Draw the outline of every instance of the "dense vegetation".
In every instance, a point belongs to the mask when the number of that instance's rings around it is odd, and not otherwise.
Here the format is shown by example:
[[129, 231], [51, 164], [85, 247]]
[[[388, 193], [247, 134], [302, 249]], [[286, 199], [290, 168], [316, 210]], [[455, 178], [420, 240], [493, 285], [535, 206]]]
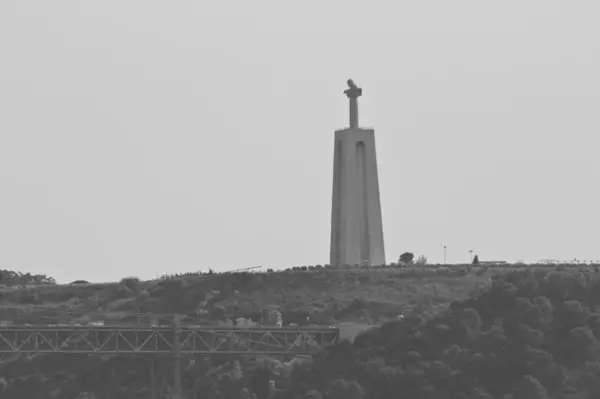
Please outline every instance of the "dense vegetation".
[[[31, 312], [37, 305], [63, 301], [89, 315], [92, 309], [120, 313], [126, 310], [137, 312], [196, 314], [201, 305], [206, 311], [197, 316], [200, 323], [211, 323], [251, 311], [251, 307], [280, 301], [289, 314], [304, 311], [315, 315], [327, 308], [326, 322], [367, 318], [376, 321], [392, 320], [359, 335], [353, 343], [344, 342], [309, 360], [209, 357], [186, 358], [184, 362], [184, 389], [188, 398], [222, 399], [237, 398], [326, 399], [448, 398], [453, 399], [595, 399], [600, 397], [600, 357], [597, 341], [600, 331], [600, 316], [596, 314], [600, 299], [600, 278], [593, 267], [571, 266], [523, 268], [515, 272], [507, 268], [470, 268], [464, 265], [456, 268], [411, 268], [394, 271], [332, 270], [324, 267], [312, 272], [297, 270], [285, 273], [245, 273], [186, 279], [174, 278], [147, 284], [134, 278], [109, 286], [69, 286], [41, 287], [33, 293], [28, 289], [5, 293], [2, 301], [6, 307], [27, 292], [34, 306], [27, 311], [27, 317], [41, 317], [42, 313]], [[17, 356], [6, 358], [0, 363], [0, 390], [5, 398], [39, 397], [72, 398], [83, 392], [94, 392], [97, 399], [150, 398], [150, 359], [142, 357], [46, 355], [33, 357]], [[157, 376], [161, 396], [165, 392], [173, 364], [160, 359]], [[400, 320], [393, 320], [400, 312], [406, 316]]]
[[353, 345], [342, 344], [317, 360], [312, 365], [294, 370], [289, 388], [281, 397], [344, 398], [429, 398], [433, 399], [502, 398], [527, 399], [600, 398], [600, 356], [597, 340], [600, 333], [600, 317], [595, 313], [600, 301], [600, 281], [591, 274], [536, 270], [509, 273], [494, 277], [488, 287], [474, 293], [470, 299], [453, 302], [449, 309], [431, 318], [415, 314], [402, 320], [388, 323], [357, 338]]

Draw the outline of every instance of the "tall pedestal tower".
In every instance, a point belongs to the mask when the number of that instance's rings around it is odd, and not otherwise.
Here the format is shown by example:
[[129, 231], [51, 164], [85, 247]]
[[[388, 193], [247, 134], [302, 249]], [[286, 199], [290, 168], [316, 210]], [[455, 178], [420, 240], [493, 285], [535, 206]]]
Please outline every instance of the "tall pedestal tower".
[[344, 92], [349, 99], [350, 111], [350, 127], [335, 131], [334, 160], [330, 261], [330, 265], [368, 265], [373, 266], [385, 264], [385, 258], [380, 198], [377, 167], [374, 130], [358, 127], [358, 99], [362, 94], [362, 89], [357, 87], [352, 80], [348, 80], [349, 89]]

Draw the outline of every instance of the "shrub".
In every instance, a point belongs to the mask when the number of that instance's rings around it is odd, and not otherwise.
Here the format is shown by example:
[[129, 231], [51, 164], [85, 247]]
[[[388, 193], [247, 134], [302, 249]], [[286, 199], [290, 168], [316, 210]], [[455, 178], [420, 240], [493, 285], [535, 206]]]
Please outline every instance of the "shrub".
[[139, 278], [135, 277], [126, 277], [128, 278], [124, 278], [120, 281], [120, 285], [124, 286], [125, 287], [134, 292], [138, 292], [140, 288], [140, 282]]
[[22, 304], [35, 304], [39, 302], [38, 297], [35, 293], [25, 289], [21, 289], [18, 293], [18, 302]]

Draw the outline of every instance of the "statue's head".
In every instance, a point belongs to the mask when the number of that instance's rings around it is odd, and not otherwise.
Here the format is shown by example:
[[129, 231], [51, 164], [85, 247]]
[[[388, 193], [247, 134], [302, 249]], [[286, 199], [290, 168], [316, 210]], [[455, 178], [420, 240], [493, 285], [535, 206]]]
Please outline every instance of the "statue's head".
[[347, 97], [351, 99], [355, 99], [362, 95], [362, 89], [358, 88], [357, 86], [352, 79], [348, 79], [347, 82], [349, 88], [344, 91], [344, 93]]

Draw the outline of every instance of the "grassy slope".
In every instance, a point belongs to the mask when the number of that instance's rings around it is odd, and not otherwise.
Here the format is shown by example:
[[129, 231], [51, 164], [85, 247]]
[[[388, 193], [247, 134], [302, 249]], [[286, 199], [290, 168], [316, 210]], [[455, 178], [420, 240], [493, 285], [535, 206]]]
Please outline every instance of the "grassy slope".
[[[227, 318], [243, 316], [272, 304], [280, 305], [286, 312], [300, 311], [310, 313], [316, 323], [368, 320], [379, 323], [417, 306], [436, 306], [467, 295], [475, 285], [487, 280], [491, 272], [478, 277], [472, 272], [465, 275], [463, 271], [447, 272], [442, 269], [422, 271], [415, 269], [376, 269], [371, 271], [358, 270], [342, 271], [251, 273], [183, 278], [157, 282], [126, 282], [97, 285], [62, 285], [4, 290], [0, 299], [0, 322], [7, 323], [49, 324], [101, 320], [108, 322], [137, 323], [136, 313], [170, 314], [175, 313], [188, 315], [193, 323], [216, 323]], [[141, 317], [140, 322], [147, 323], [152, 321]]]

